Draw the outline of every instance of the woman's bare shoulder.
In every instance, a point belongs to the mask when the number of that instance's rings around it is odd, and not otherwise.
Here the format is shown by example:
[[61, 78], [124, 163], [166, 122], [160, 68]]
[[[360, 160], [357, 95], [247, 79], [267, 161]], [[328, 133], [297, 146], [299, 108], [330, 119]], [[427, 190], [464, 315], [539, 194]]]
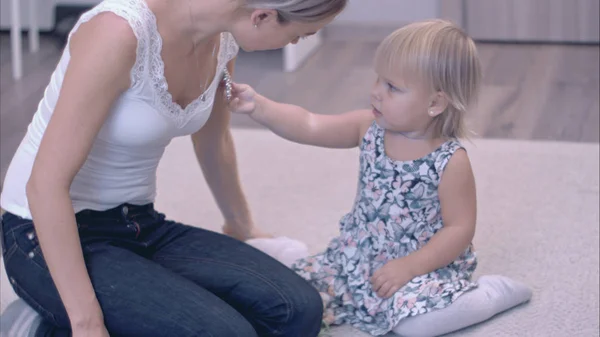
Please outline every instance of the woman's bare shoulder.
[[130, 23], [123, 17], [111, 12], [103, 12], [82, 23], [72, 34], [69, 46], [71, 52], [78, 49], [87, 50], [94, 50], [105, 49], [111, 52], [135, 57], [135, 53], [137, 48], [138, 40]]

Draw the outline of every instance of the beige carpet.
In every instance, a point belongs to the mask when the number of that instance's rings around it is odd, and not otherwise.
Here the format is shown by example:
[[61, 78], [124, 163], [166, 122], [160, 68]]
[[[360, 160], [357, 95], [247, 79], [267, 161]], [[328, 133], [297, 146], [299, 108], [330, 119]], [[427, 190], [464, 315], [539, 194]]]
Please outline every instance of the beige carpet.
[[[599, 144], [574, 144], [543, 142], [477, 140], [472, 144], [468, 144], [478, 184], [479, 222], [475, 241], [481, 261], [477, 274], [498, 273], [526, 282], [534, 289], [532, 302], [453, 336], [487, 336], [594, 337], [599, 333]], [[313, 252], [319, 251], [337, 232], [337, 221], [350, 207], [354, 198], [358, 165], [357, 150], [328, 150], [294, 144], [281, 139], [263, 130], [234, 130], [234, 136], [237, 144], [240, 172], [257, 223], [265, 230], [305, 241]], [[188, 137], [174, 140], [167, 150], [159, 172], [159, 195], [157, 208], [180, 221], [219, 231], [222, 219], [198, 168]], [[333, 337], [356, 337], [365, 335], [347, 327], [332, 330]], [[13, 296], [3, 274], [2, 287], [2, 309]]]

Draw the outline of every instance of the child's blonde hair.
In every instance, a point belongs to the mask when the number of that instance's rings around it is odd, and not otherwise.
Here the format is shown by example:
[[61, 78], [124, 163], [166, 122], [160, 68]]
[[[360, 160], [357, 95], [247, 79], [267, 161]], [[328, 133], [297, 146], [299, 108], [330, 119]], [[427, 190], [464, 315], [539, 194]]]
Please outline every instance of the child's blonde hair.
[[449, 100], [448, 108], [434, 119], [436, 137], [461, 138], [468, 136], [464, 118], [468, 108], [473, 103], [477, 96], [481, 79], [481, 68], [475, 44], [471, 38], [461, 29], [452, 23], [444, 20], [435, 19], [410, 24], [395, 31], [384, 40], [377, 49], [375, 60], [375, 69], [381, 74], [394, 74], [406, 79], [419, 79], [434, 92], [443, 92]]

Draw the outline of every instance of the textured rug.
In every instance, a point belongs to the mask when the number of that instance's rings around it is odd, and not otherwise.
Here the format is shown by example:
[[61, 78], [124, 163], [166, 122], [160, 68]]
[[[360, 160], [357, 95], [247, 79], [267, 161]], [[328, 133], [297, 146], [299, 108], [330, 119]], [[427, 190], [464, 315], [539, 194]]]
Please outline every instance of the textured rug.
[[[480, 261], [477, 274], [502, 274], [527, 283], [535, 290], [531, 302], [471, 328], [452, 334], [452, 336], [557, 336], [573, 336], [590, 337], [599, 335], [599, 145], [544, 142], [484, 140], [477, 139], [466, 145], [470, 153], [478, 184], [478, 226], [475, 242]], [[241, 178], [257, 224], [262, 228], [276, 235], [283, 235], [305, 241], [313, 253], [321, 250], [336, 233], [340, 217], [350, 209], [354, 198], [358, 171], [357, 150], [331, 150], [299, 145], [285, 141], [264, 130], [238, 130], [234, 131]], [[189, 138], [173, 140], [158, 171], [159, 196], [156, 204], [159, 210], [180, 221], [218, 231], [222, 223], [222, 218], [197, 165]], [[367, 336], [347, 326], [331, 330], [332, 337], [362, 337]], [[15, 297], [2, 273], [2, 309]]]

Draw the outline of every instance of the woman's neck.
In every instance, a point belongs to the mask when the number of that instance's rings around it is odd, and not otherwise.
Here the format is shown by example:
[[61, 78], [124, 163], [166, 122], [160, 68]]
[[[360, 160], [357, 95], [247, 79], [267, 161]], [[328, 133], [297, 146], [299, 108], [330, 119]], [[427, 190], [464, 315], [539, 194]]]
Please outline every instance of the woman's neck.
[[201, 45], [204, 43], [212, 43], [212, 39], [215, 35], [228, 30], [235, 19], [237, 11], [237, 1], [209, 0], [145, 0], [153, 12], [157, 19], [159, 30], [163, 39], [170, 41], [175, 44], [192, 45]]

